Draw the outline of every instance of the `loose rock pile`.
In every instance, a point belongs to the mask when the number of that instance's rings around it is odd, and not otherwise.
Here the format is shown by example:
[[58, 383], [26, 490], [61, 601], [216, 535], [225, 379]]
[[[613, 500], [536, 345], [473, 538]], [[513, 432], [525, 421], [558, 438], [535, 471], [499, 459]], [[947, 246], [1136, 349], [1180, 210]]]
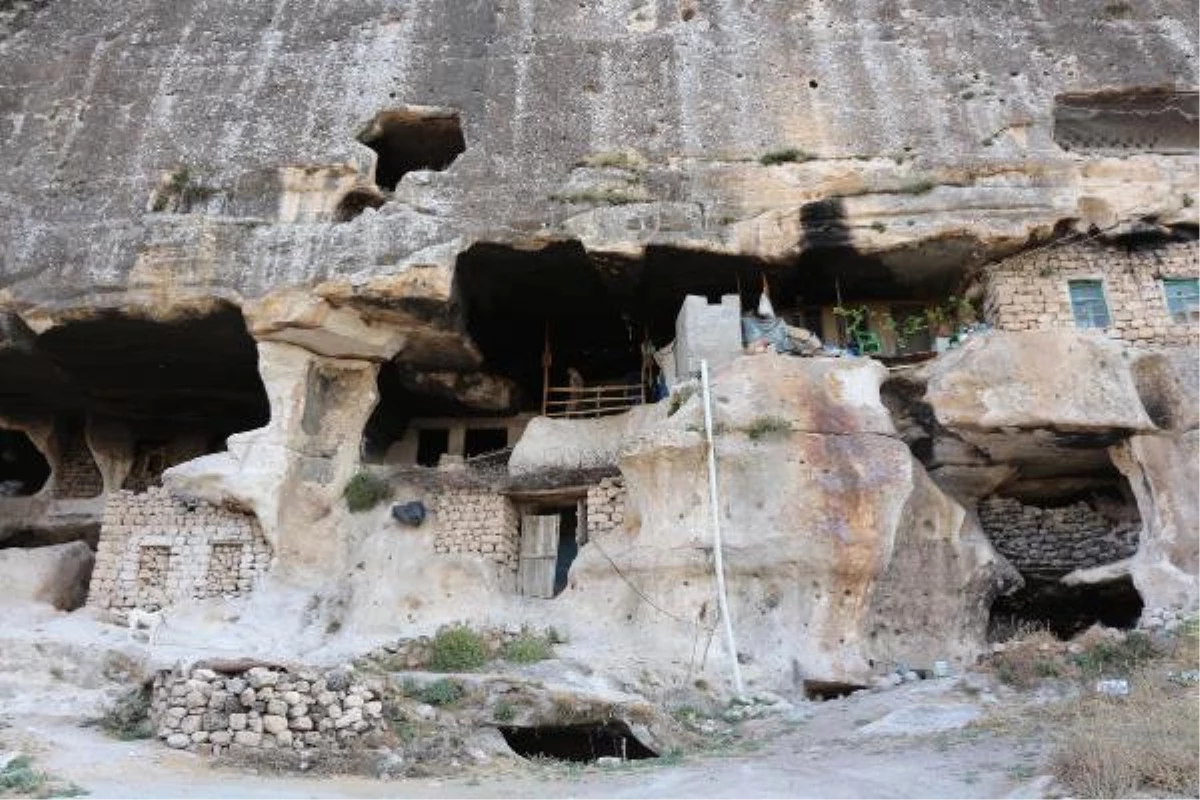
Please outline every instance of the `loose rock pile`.
[[1132, 523], [1116, 523], [1083, 502], [1057, 508], [1043, 508], [1027, 506], [1012, 498], [990, 497], [979, 504], [979, 515], [982, 526], [997, 550], [1021, 572], [1036, 571], [1064, 572], [1111, 563], [1130, 556], [1137, 550], [1139, 529]]
[[230, 748], [339, 750], [353, 747], [384, 728], [382, 686], [352, 678], [348, 672], [304, 670], [293, 672], [258, 665], [242, 672], [229, 674], [198, 667], [188, 672], [162, 672], [155, 678], [150, 716], [157, 736], [170, 747], [217, 755]]

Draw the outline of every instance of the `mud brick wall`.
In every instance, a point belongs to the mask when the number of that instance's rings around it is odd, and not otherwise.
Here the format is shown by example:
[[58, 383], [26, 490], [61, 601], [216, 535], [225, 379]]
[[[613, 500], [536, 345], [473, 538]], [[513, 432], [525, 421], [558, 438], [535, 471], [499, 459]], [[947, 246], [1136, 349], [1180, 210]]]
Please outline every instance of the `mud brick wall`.
[[519, 556], [519, 526], [517, 512], [506, 496], [469, 489], [453, 489], [441, 492], [434, 500], [434, 510], [437, 520], [437, 532], [435, 538], [435, 551], [439, 553], [478, 553], [515, 572]]
[[89, 589], [88, 605], [104, 608], [131, 608], [151, 605], [166, 606], [183, 601], [222, 595], [240, 595], [250, 591], [257, 576], [268, 569], [271, 552], [254, 517], [204, 503], [184, 502], [172, 497], [167, 490], [159, 488], [140, 494], [123, 491], [113, 493], [107, 498], [95, 566]]
[[1020, 572], [1065, 572], [1107, 564], [1133, 555], [1138, 545], [1139, 527], [1134, 523], [1113, 521], [1083, 502], [1056, 508], [1043, 508], [1025, 505], [1012, 498], [990, 497], [979, 504], [979, 517], [984, 530], [998, 551], [1012, 562]]
[[625, 519], [626, 493], [623, 479], [617, 477], [603, 478], [597, 486], [588, 489], [586, 501], [587, 515], [586, 528], [588, 537], [609, 532], [622, 527]]
[[154, 681], [150, 718], [157, 736], [169, 746], [217, 756], [232, 748], [304, 750], [309, 749], [341, 750], [367, 743], [371, 733], [384, 729], [381, 687], [353, 678], [345, 671], [300, 670], [293, 672], [257, 666], [244, 671], [225, 673], [202, 667], [185, 672], [176, 671], [160, 672]]
[[1200, 249], [1196, 243], [1186, 242], [1136, 250], [1092, 243], [1051, 247], [1009, 259], [988, 269], [983, 306], [985, 320], [999, 330], [1022, 330], [1076, 327], [1068, 290], [1068, 280], [1101, 279], [1112, 323], [1106, 332], [1110, 337], [1146, 344], [1180, 344], [1200, 342], [1200, 325], [1174, 322], [1169, 316], [1161, 278], [1193, 278], [1200, 274]]

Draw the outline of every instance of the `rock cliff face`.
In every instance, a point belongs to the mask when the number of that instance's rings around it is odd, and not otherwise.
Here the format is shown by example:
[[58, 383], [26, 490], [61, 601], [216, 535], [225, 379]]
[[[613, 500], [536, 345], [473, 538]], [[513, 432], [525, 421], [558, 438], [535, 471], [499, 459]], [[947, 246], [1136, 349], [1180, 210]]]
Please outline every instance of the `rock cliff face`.
[[[776, 4], [765, 3], [604, 0], [566, 7], [556, 2], [368, 2], [333, 5], [302, 0], [251, 8], [237, 2], [111, 3], [71, 0], [19, 10], [0, 46], [5, 78], [0, 162], [7, 179], [0, 193], [7, 243], [0, 262], [4, 303], [41, 329], [55, 321], [113, 306], [156, 316], [184, 313], [217, 297], [242, 302], [298, 285], [340, 306], [356, 298], [417, 312], [446, 303], [454, 257], [474, 241], [580, 240], [592, 253], [636, 255], [652, 244], [781, 259], [830, 243], [880, 255], [888, 268], [908, 275], [984, 260], [1064, 223], [1101, 224], [1138, 215], [1193, 223], [1194, 141], [1166, 139], [1154, 110], [1125, 114], [1122, 127], [1064, 146], [1054, 140], [1061, 92], [1085, 93], [1070, 106], [1087, 117], [1089, 90], [1187, 86], [1196, 70], [1196, 19], [1182, 1], [1081, 8], [1075, 3], [887, 2]], [[1185, 94], [1158, 103], [1194, 128], [1195, 96]], [[338, 204], [355, 188], [364, 212], [348, 223]], [[456, 120], [466, 148], [440, 173], [456, 149], [446, 128]], [[1094, 101], [1093, 118], [1121, 98]]]

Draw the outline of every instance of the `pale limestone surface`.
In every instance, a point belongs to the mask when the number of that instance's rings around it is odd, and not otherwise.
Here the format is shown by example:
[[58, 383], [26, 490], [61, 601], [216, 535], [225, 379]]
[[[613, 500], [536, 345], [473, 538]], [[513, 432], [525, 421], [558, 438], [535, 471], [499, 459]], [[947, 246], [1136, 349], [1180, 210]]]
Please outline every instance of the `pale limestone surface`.
[[32, 548], [12, 547], [0, 550], [0, 604], [8, 606], [32, 603], [65, 610], [75, 609], [81, 605], [87, 593], [88, 580], [94, 561], [93, 553], [85, 542], [75, 541], [63, 544]]

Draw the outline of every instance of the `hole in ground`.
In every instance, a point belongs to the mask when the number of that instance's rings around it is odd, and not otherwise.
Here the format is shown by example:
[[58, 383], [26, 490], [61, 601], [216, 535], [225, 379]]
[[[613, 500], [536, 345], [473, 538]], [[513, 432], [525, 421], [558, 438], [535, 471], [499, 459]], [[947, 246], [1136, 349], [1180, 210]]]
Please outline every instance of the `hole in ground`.
[[507, 743], [518, 755], [528, 758], [538, 756], [577, 762], [590, 762], [605, 756], [633, 760], [657, 758], [658, 754], [646, 746], [632, 734], [627, 725], [620, 721], [611, 721], [603, 725], [544, 726], [528, 727], [503, 727], [499, 728]]
[[848, 696], [856, 691], [867, 688], [863, 685], [843, 682], [815, 680], [805, 680], [803, 684], [805, 697], [814, 700], [831, 700]]

